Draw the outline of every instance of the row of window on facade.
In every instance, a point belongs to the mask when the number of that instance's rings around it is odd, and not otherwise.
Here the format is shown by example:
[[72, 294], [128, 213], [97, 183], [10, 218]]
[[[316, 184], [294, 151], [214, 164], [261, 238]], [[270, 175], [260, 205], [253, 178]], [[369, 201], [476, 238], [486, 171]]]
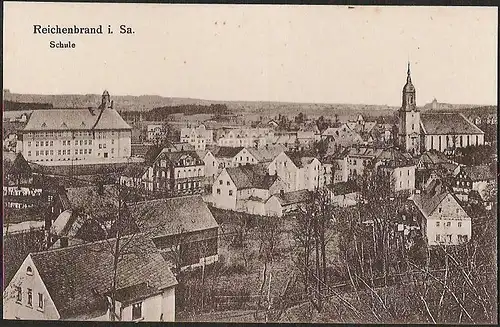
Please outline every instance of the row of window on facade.
[[[27, 293], [26, 304], [27, 307], [33, 308], [33, 289], [29, 288], [27, 288], [26, 293]], [[16, 286], [16, 303], [21, 304], [23, 303], [23, 292], [21, 287], [20, 286]], [[43, 293], [38, 293], [38, 305], [37, 309], [39, 310], [43, 310], [44, 308], [44, 298]], [[32, 267], [28, 266], [26, 271], [26, 275], [31, 276], [33, 276], [33, 272]]]
[[[447, 227], [451, 227], [452, 226], [452, 222], [450, 221], [448, 221], [443, 223], [443, 226]], [[462, 222], [457, 222], [457, 227], [462, 227]], [[440, 221], [436, 221], [436, 227], [440, 227]], [[456, 209], [456, 213], [460, 212], [459, 211], [459, 209]]]
[[[464, 140], [462, 136], [458, 135], [454, 136], [450, 135], [446, 135], [446, 144], [449, 145], [452, 141], [454, 146], [458, 145], [456, 144], [457, 137], [458, 139], [458, 143], [460, 147], [471, 145], [472, 145], [470, 135], [467, 135], [466, 142], [464, 142]], [[439, 149], [441, 152], [442, 148], [442, 144], [444, 141], [444, 135], [440, 135], [442, 136], [431, 136], [431, 145], [434, 145], [434, 137], [437, 137], [437, 140], [439, 144]], [[477, 145], [479, 142], [479, 136], [475, 134], [475, 144]]]
[[[349, 158], [348, 163], [352, 165], [357, 165], [357, 160], [355, 159], [350, 159]], [[370, 160], [361, 160], [360, 158], [360, 163], [361, 163], [365, 166], [367, 166], [370, 162]]]
[[457, 181], [456, 184], [458, 186], [466, 186], [470, 187], [471, 186], [471, 182], [469, 181]]
[[[38, 151], [39, 150], [35, 151], [35, 156], [53, 156], [54, 154], [54, 150], [44, 150]], [[74, 154], [76, 155], [80, 154], [81, 155], [92, 154], [92, 149], [75, 149]], [[71, 155], [71, 150], [69, 149], [64, 149], [60, 150], [57, 150], [57, 155], [61, 156], [62, 155]], [[32, 155], [32, 151], [28, 151], [26, 155], [31, 156]], [[113, 150], [115, 149], [111, 149], [111, 153], [115, 152]]]
[[[70, 136], [79, 137], [88, 137], [92, 136], [92, 132], [90, 131], [77, 131], [73, 132], [69, 131], [49, 131], [45, 132], [30, 132], [25, 134], [29, 138], [35, 137], [36, 138], [41, 138], [64, 137], [72, 137]], [[98, 138], [103, 138], [110, 132], [96, 132], [97, 139]], [[111, 131], [111, 136], [115, 136], [115, 132], [116, 131]], [[117, 136], [119, 132], [116, 132]]]
[[19, 209], [30, 208], [34, 206], [33, 204], [22, 203], [14, 202], [4, 202], [4, 206], [8, 208], [14, 208]]
[[[33, 291], [31, 288], [27, 288], [27, 295], [26, 306], [32, 308], [33, 308]], [[22, 290], [20, 286], [16, 286], [16, 294], [17, 292], [16, 299], [16, 303], [21, 304], [22, 304], [23, 298], [22, 293], [23, 295]], [[38, 304], [37, 309], [42, 310], [44, 309], [44, 300], [43, 295], [42, 293], [38, 293]]]
[[[436, 234], [435, 237], [435, 241], [438, 242], [447, 243], [451, 243], [452, 241], [452, 234], [446, 234], [442, 235], [440, 234]], [[458, 241], [460, 243], [464, 243], [468, 241], [468, 235], [457, 235]]]
[[[35, 147], [52, 146], [54, 145], [54, 143], [51, 139], [51, 141], [35, 141]], [[75, 146], [81, 145], [80, 146], [92, 145], [92, 140], [75, 140]], [[69, 146], [71, 145], [71, 141], [69, 140], [62, 140], [62, 145], [65, 146]], [[32, 147], [32, 142], [28, 140], [28, 147]], [[112, 140], [113, 144], [114, 143], [113, 141], [115, 140]]]
[[[219, 188], [217, 188], [216, 193], [217, 191], [217, 195], [221, 195], [221, 189]], [[231, 196], [233, 195], [233, 190], [228, 190], [228, 195]]]
[[189, 182], [181, 183], [177, 184], [177, 189], [180, 190], [195, 188], [199, 188], [201, 186], [201, 182], [197, 181], [192, 181], [194, 182]]

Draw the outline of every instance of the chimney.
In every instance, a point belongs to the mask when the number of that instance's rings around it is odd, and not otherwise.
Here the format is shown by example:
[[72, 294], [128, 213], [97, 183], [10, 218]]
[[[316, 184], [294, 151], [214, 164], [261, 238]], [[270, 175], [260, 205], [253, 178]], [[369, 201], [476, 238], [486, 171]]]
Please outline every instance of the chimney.
[[442, 190], [442, 185], [440, 180], [437, 180], [435, 188], [435, 192], [436, 194], [440, 194]]

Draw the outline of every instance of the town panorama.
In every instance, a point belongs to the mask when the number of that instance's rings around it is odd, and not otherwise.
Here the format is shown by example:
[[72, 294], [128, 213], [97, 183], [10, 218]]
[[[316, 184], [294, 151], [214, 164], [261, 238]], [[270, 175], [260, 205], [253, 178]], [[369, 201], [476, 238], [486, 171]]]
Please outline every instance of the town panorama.
[[4, 89], [3, 153], [4, 245], [3, 313], [5, 319], [50, 320], [286, 322], [389, 323], [496, 323], [496, 301], [497, 119], [496, 107], [457, 106], [436, 101], [421, 106], [418, 101], [418, 84], [413, 81], [411, 63], [401, 69], [401, 89], [392, 90], [395, 98], [401, 97], [401, 107], [378, 112], [352, 107], [342, 113], [333, 109], [318, 115], [315, 110], [301, 109], [292, 114], [282, 111], [264, 110], [252, 115], [230, 108], [223, 102], [158, 106], [149, 110], [131, 110], [120, 97], [107, 93], [91, 96], [91, 105], [60, 108], [50, 103], [28, 102]]

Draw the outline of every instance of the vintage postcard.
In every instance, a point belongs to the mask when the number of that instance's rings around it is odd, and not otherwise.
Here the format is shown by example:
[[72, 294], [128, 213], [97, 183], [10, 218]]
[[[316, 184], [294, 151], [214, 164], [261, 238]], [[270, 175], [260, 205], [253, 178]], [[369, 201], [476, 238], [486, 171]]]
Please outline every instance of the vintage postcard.
[[125, 321], [428, 324], [497, 324], [497, 84], [498, 10], [493, 7], [330, 6], [66, 3], [5, 2], [4, 6], [3, 59], [3, 318], [11, 320]]

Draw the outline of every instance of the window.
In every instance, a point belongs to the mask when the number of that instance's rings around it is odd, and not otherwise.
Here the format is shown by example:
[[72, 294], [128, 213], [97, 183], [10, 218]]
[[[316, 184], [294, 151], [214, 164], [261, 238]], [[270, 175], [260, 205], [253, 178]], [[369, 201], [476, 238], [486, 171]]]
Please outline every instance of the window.
[[446, 227], [450, 227], [451, 226], [451, 222], [447, 222], [446, 225]]
[[53, 141], [50, 141], [50, 146], [53, 146]]
[[435, 240], [436, 242], [440, 242], [441, 241], [440, 238], [440, 234], [436, 234], [435, 236]]
[[58, 150], [58, 155], [61, 155], [61, 150]]
[[92, 140], [88, 140], [88, 144], [91, 145], [92, 145]]
[[31, 142], [28, 142], [28, 146], [30, 147], [31, 146]]
[[442, 208], [440, 208], [442, 207], [438, 208], [438, 212], [441, 213], [442, 212]]
[[230, 189], [228, 193], [230, 197], [231, 196], [233, 195], [233, 191], [231, 190]]
[[32, 289], [28, 288], [27, 291], [28, 296], [27, 300], [27, 304], [28, 306], [32, 306], [32, 300], [33, 294]]
[[112, 138], [111, 143], [114, 144], [114, 139], [113, 140]]
[[66, 155], [66, 150], [62, 150], [62, 154], [65, 155]]
[[102, 149], [102, 144], [99, 144], [99, 149]]
[[28, 156], [31, 156], [31, 151], [28, 151]]
[[35, 154], [37, 157], [39, 155], [39, 151], [36, 151]]
[[230, 182], [228, 181], [226, 183], [228, 187], [230, 184]]
[[49, 150], [46, 150], [45, 153], [46, 156], [50, 155], [49, 154]]
[[134, 320], [142, 318], [142, 302], [140, 302], [132, 305], [132, 320]]
[[50, 155], [53, 155], [54, 154], [54, 150], [50, 150]]
[[223, 181], [221, 180], [219, 180], [219, 184], [222, 185], [223, 183]]
[[103, 148], [106, 148], [106, 143], [104, 143], [103, 146]]
[[458, 222], [458, 227], [462, 227], [462, 222]]
[[21, 303], [22, 301], [22, 291], [20, 286], [15, 286], [16, 290], [16, 301], [17, 303]]
[[32, 276], [33, 274], [32, 268], [29, 266], [28, 265], [26, 272], [27, 275]]
[[39, 146], [39, 142], [37, 140], [35, 143], [36, 148], [37, 147]]
[[38, 308], [43, 310], [44, 304], [43, 294], [42, 293], [38, 293]]
[[87, 149], [84, 149], [84, 153], [86, 156], [87, 152]]
[[440, 226], [440, 222], [438, 221], [436, 221], [436, 227], [439, 227]]
[[217, 189], [217, 194], [220, 195], [221, 193], [221, 191], [218, 187]]
[[88, 154], [91, 154], [92, 153], [92, 149], [89, 149], [88, 152]]

